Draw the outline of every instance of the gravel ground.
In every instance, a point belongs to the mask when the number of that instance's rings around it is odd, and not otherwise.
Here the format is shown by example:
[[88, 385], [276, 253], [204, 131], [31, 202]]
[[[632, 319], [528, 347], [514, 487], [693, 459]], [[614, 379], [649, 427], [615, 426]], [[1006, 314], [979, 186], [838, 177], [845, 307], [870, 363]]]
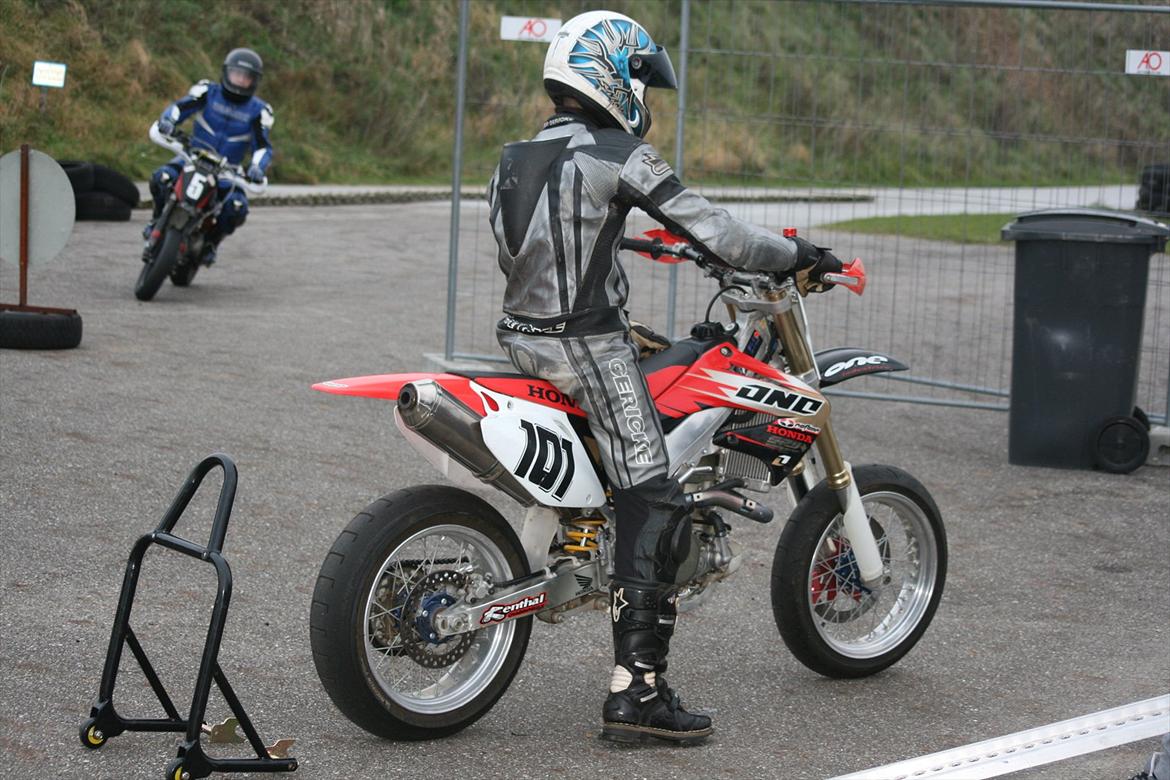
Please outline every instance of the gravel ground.
[[[0, 777], [159, 778], [174, 749], [173, 735], [124, 734], [96, 753], [81, 749], [76, 736], [97, 689], [126, 557], [135, 538], [154, 527], [191, 467], [211, 451], [229, 452], [240, 468], [240, 487], [225, 549], [236, 583], [220, 663], [266, 741], [295, 736], [300, 776], [313, 778], [450, 777], [831, 777], [1164, 694], [1170, 687], [1170, 496], [1166, 470], [1147, 467], [1127, 476], [1009, 466], [1006, 414], [846, 399], [835, 402], [836, 425], [850, 461], [902, 465], [931, 489], [947, 522], [951, 560], [946, 593], [933, 625], [915, 651], [885, 673], [860, 681], [825, 680], [801, 667], [779, 640], [768, 605], [767, 582], [778, 526], [737, 525], [735, 534], [748, 548], [743, 569], [682, 623], [672, 653], [672, 682], [690, 703], [716, 710], [717, 735], [704, 747], [621, 749], [596, 739], [611, 655], [601, 613], [575, 613], [560, 627], [537, 622], [527, 657], [509, 691], [479, 724], [443, 742], [395, 744], [365, 735], [336, 712], [317, 681], [308, 642], [309, 603], [318, 567], [340, 529], [371, 499], [400, 487], [438, 479], [393, 430], [388, 403], [312, 393], [312, 381], [361, 374], [424, 369], [422, 353], [442, 351], [448, 206], [441, 203], [258, 210], [188, 290], [166, 286], [151, 304], [134, 300], [139, 225], [80, 223], [61, 261], [32, 273], [31, 303], [80, 309], [86, 326], [82, 346], [67, 353], [0, 351], [0, 606]], [[147, 557], [133, 624], [181, 711], [189, 700], [215, 588], [208, 566], [155, 549]], [[1147, 740], [1019, 774], [1027, 778], [1127, 778], [1142, 767], [1157, 741]], [[131, 660], [124, 664], [117, 697], [123, 715], [162, 714]], [[205, 541], [219, 481], [212, 476], [178, 527], [191, 540]], [[0, 298], [14, 299], [13, 267], [0, 268]], [[229, 710], [214, 693], [208, 718], [226, 718]], [[501, 495], [483, 494], [515, 519]]]

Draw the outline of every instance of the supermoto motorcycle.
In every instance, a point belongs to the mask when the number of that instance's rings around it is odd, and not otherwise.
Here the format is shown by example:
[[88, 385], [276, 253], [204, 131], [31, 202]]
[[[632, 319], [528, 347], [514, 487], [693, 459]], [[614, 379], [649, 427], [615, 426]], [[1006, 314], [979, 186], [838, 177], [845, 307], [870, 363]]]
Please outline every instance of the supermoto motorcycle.
[[[607, 609], [615, 520], [605, 476], [584, 413], [575, 401], [546, 382], [519, 374], [446, 372], [365, 376], [318, 383], [318, 391], [398, 401], [393, 420], [406, 441], [450, 480], [474, 486], [490, 485], [528, 509], [519, 535], [488, 502], [456, 486], [432, 485], [400, 489], [373, 502], [341, 532], [321, 567], [311, 607], [311, 644], [320, 679], [337, 707], [363, 729], [393, 740], [445, 737], [469, 725], [490, 709], [510, 684], [526, 651], [534, 617], [556, 624], [572, 609]], [[947, 563], [946, 537], [940, 513], [928, 491], [910, 473], [886, 464], [853, 467], [843, 458], [830, 418], [830, 403], [820, 390], [853, 377], [908, 368], [890, 356], [856, 347], [812, 352], [803, 301], [811, 286], [806, 274], [776, 275], [735, 270], [711, 261], [662, 230], [653, 240], [624, 238], [621, 246], [653, 256], [691, 259], [717, 280], [732, 323], [707, 321], [640, 364], [663, 424], [672, 474], [683, 487], [694, 526], [690, 557], [678, 568], [679, 608], [693, 609], [741, 565], [742, 549], [732, 537], [732, 522], [769, 523], [776, 486], [783, 484], [795, 506], [778, 538], [771, 574], [771, 602], [776, 624], [790, 651], [810, 669], [835, 678], [871, 676], [899, 660], [917, 643], [931, 622], [943, 592]], [[858, 259], [825, 280], [860, 294], [867, 282], [863, 263]]]
[[[178, 129], [169, 137], [161, 133], [156, 122], [150, 127], [149, 136], [153, 142], [178, 154], [183, 159], [183, 165], [171, 188], [168, 198], [155, 222], [142, 257], [143, 265], [135, 286], [135, 296], [142, 301], [151, 300], [169, 274], [174, 285], [184, 287], [190, 284], [201, 265], [207, 233], [235, 188], [242, 188], [254, 195], [265, 191], [268, 182], [253, 183], [247, 180], [243, 170], [212, 150], [192, 145], [189, 137]], [[231, 187], [222, 198], [216, 197], [220, 180], [230, 181]]]

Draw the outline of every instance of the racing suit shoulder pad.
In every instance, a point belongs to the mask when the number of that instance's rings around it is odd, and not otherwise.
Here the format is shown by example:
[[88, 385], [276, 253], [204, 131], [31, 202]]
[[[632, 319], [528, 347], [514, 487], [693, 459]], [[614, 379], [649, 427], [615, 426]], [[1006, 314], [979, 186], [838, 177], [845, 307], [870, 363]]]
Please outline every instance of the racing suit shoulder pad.
[[188, 93], [191, 97], [200, 98], [205, 96], [208, 92], [212, 82], [207, 79], [202, 79], [190, 88]]

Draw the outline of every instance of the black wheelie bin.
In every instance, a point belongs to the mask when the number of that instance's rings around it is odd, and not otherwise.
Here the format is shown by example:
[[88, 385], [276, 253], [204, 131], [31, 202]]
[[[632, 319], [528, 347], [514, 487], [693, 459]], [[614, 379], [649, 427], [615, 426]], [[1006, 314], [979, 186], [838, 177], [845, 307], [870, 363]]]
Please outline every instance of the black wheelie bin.
[[1147, 422], [1135, 417], [1135, 398], [1150, 255], [1164, 250], [1170, 229], [1159, 222], [1121, 212], [1091, 209], [1055, 209], [1022, 214], [1001, 230], [1002, 239], [1015, 241], [1015, 276], [1009, 434], [1009, 463], [1064, 468], [1095, 468], [1126, 474], [1145, 463], [1149, 449]]

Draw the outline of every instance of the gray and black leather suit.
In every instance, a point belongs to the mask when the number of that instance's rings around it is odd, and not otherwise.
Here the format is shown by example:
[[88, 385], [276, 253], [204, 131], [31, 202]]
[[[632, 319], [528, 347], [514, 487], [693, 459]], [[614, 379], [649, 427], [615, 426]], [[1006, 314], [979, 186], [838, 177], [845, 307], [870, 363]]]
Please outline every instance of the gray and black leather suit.
[[535, 139], [506, 145], [488, 192], [491, 224], [499, 247], [499, 266], [507, 278], [503, 317], [497, 331], [500, 344], [519, 371], [545, 379], [570, 396], [585, 410], [613, 491], [617, 516], [615, 580], [632, 584], [671, 584], [690, 543], [689, 523], [681, 522], [682, 495], [678, 483], [667, 476], [668, 460], [662, 428], [632, 345], [625, 310], [629, 283], [617, 255], [630, 209], [640, 208], [672, 232], [691, 241], [703, 253], [742, 269], [784, 272], [794, 268], [800, 248], [793, 241], [738, 220], [683, 185], [653, 146], [621, 130], [597, 127], [581, 114], [561, 112], [549, 119]]

